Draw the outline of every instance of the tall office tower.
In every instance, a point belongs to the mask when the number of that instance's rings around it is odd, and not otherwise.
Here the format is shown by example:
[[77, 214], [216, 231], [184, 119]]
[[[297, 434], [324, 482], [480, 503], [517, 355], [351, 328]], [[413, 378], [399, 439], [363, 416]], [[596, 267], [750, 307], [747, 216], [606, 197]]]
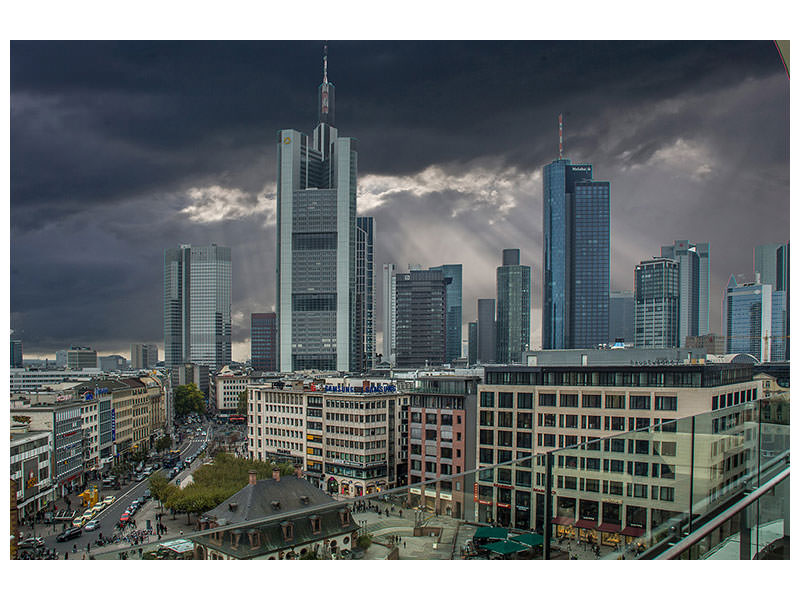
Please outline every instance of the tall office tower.
[[[771, 284], [774, 291], [786, 291], [786, 337], [790, 336], [790, 312], [789, 243], [781, 244], [776, 243], [757, 246], [754, 250], [754, 272], [756, 276], [756, 282]], [[786, 344], [786, 360], [789, 360], [789, 344]]]
[[441, 271], [419, 271], [396, 274], [396, 354], [398, 367], [416, 367], [437, 366], [445, 363], [446, 336], [446, 281]]
[[478, 346], [478, 321], [468, 322], [468, 367], [477, 364]]
[[571, 164], [570, 159], [562, 158], [561, 151], [558, 159], [545, 166], [543, 172], [543, 231], [544, 235], [543, 264], [542, 344], [544, 349], [589, 348], [608, 342], [608, 310], [610, 283], [610, 183], [592, 180], [592, 164]]
[[164, 257], [164, 338], [165, 367], [174, 368], [185, 363], [192, 363], [217, 369], [231, 362], [231, 249], [215, 245], [194, 247], [185, 243], [178, 248], [166, 249]]
[[357, 343], [356, 308], [356, 213], [357, 141], [352, 138], [339, 137], [335, 124], [333, 84], [327, 80], [327, 48], [323, 64], [323, 80], [318, 93], [318, 122], [312, 137], [293, 129], [283, 129], [278, 133], [277, 222], [277, 305], [280, 372], [308, 369], [354, 371], [362, 353]]
[[158, 347], [154, 344], [147, 344], [135, 343], [131, 345], [131, 369], [146, 369], [155, 367], [158, 360]]
[[738, 284], [734, 276], [730, 276], [723, 303], [727, 353], [749, 353], [763, 362], [786, 360], [786, 291], [773, 291], [772, 284], [754, 283]]
[[65, 349], [56, 351], [56, 367], [66, 367], [67, 363], [67, 350]]
[[392, 365], [396, 365], [396, 264], [388, 264], [383, 264], [383, 274], [382, 291], [383, 303], [382, 307], [383, 325], [383, 353], [382, 360]]
[[446, 354], [445, 359], [447, 363], [461, 357], [462, 326], [462, 264], [448, 264], [429, 269], [442, 272], [446, 281]]
[[17, 339], [10, 339], [10, 368], [23, 368], [23, 350], [22, 341]]
[[633, 344], [634, 340], [634, 295], [632, 291], [611, 291], [609, 299], [609, 345], [620, 339], [629, 344]]
[[679, 265], [678, 261], [667, 258], [655, 258], [651, 260], [645, 260], [635, 267], [634, 278], [635, 309], [634, 330], [634, 346], [639, 347], [661, 348], [678, 347]]
[[267, 313], [251, 313], [251, 367], [257, 371], [277, 371], [277, 315], [273, 312]]
[[496, 332], [495, 309], [495, 299], [478, 299], [477, 342], [477, 361], [482, 364], [490, 364], [496, 362]]
[[71, 346], [71, 348], [65, 352], [67, 352], [66, 359], [67, 359], [66, 366], [70, 369], [98, 368], [97, 352], [88, 347]]
[[358, 319], [358, 326], [361, 331], [359, 335], [363, 340], [363, 363], [360, 370], [371, 369], [374, 365], [376, 353], [375, 329], [374, 325], [375, 309], [374, 243], [374, 217], [357, 217], [357, 296], [358, 300], [357, 311], [361, 313]]
[[706, 243], [693, 243], [687, 240], [676, 240], [672, 246], [661, 246], [661, 257], [670, 258], [679, 262], [679, 334], [678, 345], [685, 345], [687, 336], [702, 336], [710, 333], [710, 245]]
[[496, 360], [503, 364], [520, 363], [524, 352], [530, 349], [530, 291], [531, 267], [520, 264], [520, 249], [503, 249], [503, 265], [498, 267], [496, 274], [497, 298], [496, 348]]

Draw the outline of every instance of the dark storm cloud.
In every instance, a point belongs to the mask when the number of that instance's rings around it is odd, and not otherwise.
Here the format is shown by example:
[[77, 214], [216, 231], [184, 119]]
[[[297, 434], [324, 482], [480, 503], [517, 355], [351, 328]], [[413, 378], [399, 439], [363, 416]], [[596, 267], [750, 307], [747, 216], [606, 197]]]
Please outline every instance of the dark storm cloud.
[[[331, 42], [329, 73], [337, 89], [337, 123], [341, 134], [359, 138], [359, 211], [376, 217], [376, 263], [464, 263], [464, 320], [474, 319], [476, 297], [494, 297], [494, 273], [502, 248], [521, 247], [523, 262], [533, 265], [533, 339], [538, 341], [541, 268], [541, 167], [556, 156], [556, 114], [566, 111], [566, 157], [595, 164], [595, 178], [612, 181], [612, 288], [631, 289], [633, 265], [677, 238], [712, 243], [712, 328], [718, 331], [719, 293], [730, 272], [752, 272], [752, 246], [788, 238], [788, 82], [772, 42], [675, 42], [575, 43], [469, 42]], [[245, 357], [250, 312], [274, 309], [275, 132], [282, 127], [311, 131], [321, 70], [320, 44], [301, 42], [62, 43], [16, 42], [11, 44], [11, 325], [20, 330], [27, 351], [50, 353], [71, 343], [86, 343], [105, 351], [125, 351], [131, 341], [161, 342], [162, 250], [182, 243], [227, 245], [233, 248], [234, 340]]]

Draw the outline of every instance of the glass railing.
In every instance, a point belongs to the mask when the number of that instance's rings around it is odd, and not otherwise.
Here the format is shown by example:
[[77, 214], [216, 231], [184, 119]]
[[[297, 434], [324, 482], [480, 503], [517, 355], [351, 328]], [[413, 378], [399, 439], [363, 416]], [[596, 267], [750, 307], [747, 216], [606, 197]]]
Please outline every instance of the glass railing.
[[[249, 559], [554, 559], [651, 559], [708, 523], [789, 463], [788, 424], [760, 422], [759, 402], [751, 402], [696, 416], [672, 420], [532, 456], [518, 454], [514, 460], [438, 478], [426, 477], [426, 471], [409, 471], [410, 485], [354, 498], [331, 495], [322, 503], [241, 523], [201, 521], [201, 528], [178, 537], [188, 543], [165, 544], [166, 539], [141, 546], [117, 546], [95, 555], [96, 559], [140, 558]], [[752, 517], [760, 524], [750, 538], [754, 557], [771, 549], [778, 541], [772, 534], [776, 511], [764, 504]], [[709, 552], [698, 552], [691, 558], [705, 558]]]

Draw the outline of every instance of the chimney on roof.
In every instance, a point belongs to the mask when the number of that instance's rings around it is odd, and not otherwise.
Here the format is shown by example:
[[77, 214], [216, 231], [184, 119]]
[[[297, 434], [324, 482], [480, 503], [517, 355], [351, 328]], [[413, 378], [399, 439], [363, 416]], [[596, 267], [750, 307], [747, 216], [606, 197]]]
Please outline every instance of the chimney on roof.
[[272, 471], [272, 478], [276, 481], [280, 482], [280, 470], [278, 467], [274, 467]]
[[257, 472], [254, 470], [249, 470], [248, 475], [249, 473], [249, 485], [252, 485], [251, 486], [256, 484], [256, 480]]

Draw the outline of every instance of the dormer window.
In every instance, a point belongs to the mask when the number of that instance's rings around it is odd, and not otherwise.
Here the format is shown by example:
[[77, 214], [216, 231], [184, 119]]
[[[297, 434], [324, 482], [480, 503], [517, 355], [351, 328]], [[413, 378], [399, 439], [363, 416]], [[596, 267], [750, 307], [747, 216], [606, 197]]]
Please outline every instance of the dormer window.
[[342, 526], [346, 526], [350, 524], [350, 515], [349, 510], [345, 509], [341, 509], [339, 512], [340, 521]]
[[291, 541], [294, 537], [293, 527], [293, 523], [289, 521], [285, 521], [280, 523], [283, 535], [283, 541], [287, 542]]
[[311, 515], [310, 519], [312, 534], [317, 535], [321, 533], [321, 518], [317, 515]]

